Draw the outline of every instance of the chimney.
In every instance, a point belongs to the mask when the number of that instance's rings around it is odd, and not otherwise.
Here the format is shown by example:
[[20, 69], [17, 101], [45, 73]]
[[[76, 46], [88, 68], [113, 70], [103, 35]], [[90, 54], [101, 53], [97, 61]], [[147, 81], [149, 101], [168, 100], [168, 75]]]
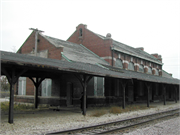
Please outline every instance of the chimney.
[[162, 62], [162, 58], [161, 55], [158, 55], [157, 59]]
[[156, 53], [154, 54], [150, 54], [153, 56], [158, 59], [158, 54]]
[[135, 48], [143, 51], [144, 51], [144, 48], [142, 47], [137, 47], [139, 48]]
[[173, 76], [171, 75], [173, 74], [169, 73], [170, 76]]

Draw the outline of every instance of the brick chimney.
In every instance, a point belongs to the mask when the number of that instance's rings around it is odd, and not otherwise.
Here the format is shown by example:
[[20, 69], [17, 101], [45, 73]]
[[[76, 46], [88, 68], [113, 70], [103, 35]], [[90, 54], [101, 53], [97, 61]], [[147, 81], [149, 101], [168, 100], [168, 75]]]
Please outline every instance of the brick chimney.
[[144, 48], [142, 47], [137, 47], [139, 48], [135, 48], [143, 51], [144, 51]]
[[158, 55], [157, 59], [162, 62], [162, 58], [161, 55]]
[[158, 58], [158, 54], [156, 53], [154, 54], [150, 54], [156, 58]]

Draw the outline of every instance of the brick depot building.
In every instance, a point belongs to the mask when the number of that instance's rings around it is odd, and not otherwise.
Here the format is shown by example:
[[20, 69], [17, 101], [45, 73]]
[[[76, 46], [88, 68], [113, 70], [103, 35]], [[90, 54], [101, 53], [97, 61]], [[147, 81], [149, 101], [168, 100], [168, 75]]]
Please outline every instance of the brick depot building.
[[[76, 62], [80, 62], [94, 64], [106, 69], [114, 71], [121, 72], [125, 74], [134, 74], [134, 76], [141, 76], [153, 78], [153, 76], [157, 76], [162, 78], [172, 78], [172, 75], [167, 73], [168, 72], [163, 71], [162, 66], [163, 65], [161, 55], [155, 54], [149, 54], [145, 52], [143, 47], [139, 48], [134, 48], [124, 44], [112, 39], [110, 33], [105, 36], [100, 35], [88, 30], [86, 25], [81, 24], [76, 27], [76, 29], [73, 34], [65, 41], [38, 33], [37, 46], [37, 52], [36, 54], [35, 41], [35, 37], [36, 31], [33, 31], [19, 49], [17, 53], [25, 54], [40, 57], [60, 60], [67, 61], [71, 63]], [[58, 106], [80, 105], [80, 101], [79, 99], [82, 91], [82, 87], [75, 75], [69, 74], [62, 75], [60, 76], [55, 76], [50, 78], [46, 78], [39, 87], [38, 94], [38, 99], [40, 104], [46, 104]], [[121, 104], [122, 94], [122, 85], [118, 79], [99, 77], [93, 77], [88, 84], [87, 89], [87, 104], [95, 105], [116, 104]], [[21, 102], [34, 103], [35, 88], [32, 81], [28, 78], [20, 77], [15, 89], [15, 102]], [[145, 101], [147, 97], [147, 92], [145, 82], [134, 79], [133, 81], [129, 81], [126, 86], [126, 100], [128, 103], [139, 102]], [[160, 101], [163, 99], [163, 95], [162, 84], [158, 83], [152, 83], [149, 93], [150, 97], [149, 96], [150, 101]], [[174, 90], [174, 86], [169, 84], [166, 88], [166, 100], [174, 100], [175, 94]]]

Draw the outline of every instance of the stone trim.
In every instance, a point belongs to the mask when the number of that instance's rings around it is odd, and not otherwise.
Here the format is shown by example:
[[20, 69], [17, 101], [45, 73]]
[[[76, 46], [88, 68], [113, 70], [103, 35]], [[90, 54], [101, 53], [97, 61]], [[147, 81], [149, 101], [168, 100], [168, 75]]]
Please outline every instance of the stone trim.
[[127, 60], [123, 60], [123, 64], [124, 63], [130, 64], [129, 63]]

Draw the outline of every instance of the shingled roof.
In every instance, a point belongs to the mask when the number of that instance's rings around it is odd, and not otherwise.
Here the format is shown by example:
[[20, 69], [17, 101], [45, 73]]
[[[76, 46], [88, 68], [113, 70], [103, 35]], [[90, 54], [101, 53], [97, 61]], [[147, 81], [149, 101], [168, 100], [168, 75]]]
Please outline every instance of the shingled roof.
[[[162, 65], [162, 62], [160, 61], [156, 58], [150, 54], [149, 54], [146, 52], [139, 49], [137, 49], [122, 43], [112, 39], [113, 40], [113, 44], [111, 45], [113, 45], [113, 49], [120, 52], [131, 55], [132, 56], [133, 56], [143, 59], [156, 63]], [[102, 39], [106, 39], [107, 38], [99, 34], [97, 34], [93, 32], [95, 34]]]
[[57, 47], [63, 47], [63, 51], [62, 55], [67, 59], [70, 61], [74, 61], [79, 62], [95, 64], [98, 63], [107, 65], [109, 63], [107, 62], [101, 58], [85, 47], [86, 46], [81, 45], [66, 41], [55, 38], [41, 34], [41, 36], [42, 36], [46, 39], [52, 44]]

